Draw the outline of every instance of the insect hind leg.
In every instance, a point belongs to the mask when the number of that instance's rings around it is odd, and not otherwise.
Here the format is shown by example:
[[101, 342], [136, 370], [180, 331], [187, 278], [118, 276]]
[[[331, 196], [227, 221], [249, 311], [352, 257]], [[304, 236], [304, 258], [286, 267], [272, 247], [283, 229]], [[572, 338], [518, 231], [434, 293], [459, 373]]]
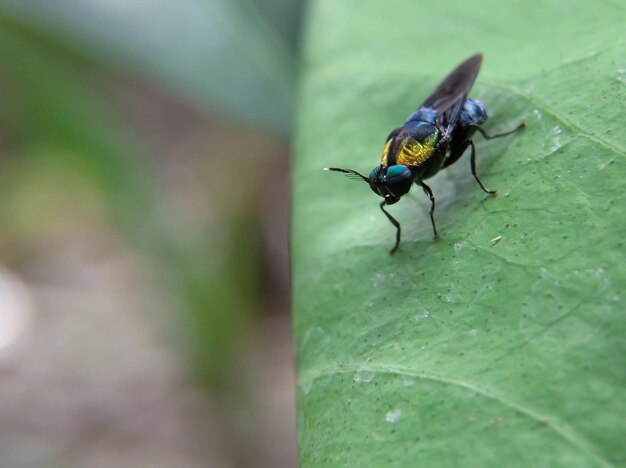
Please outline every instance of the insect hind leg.
[[497, 190], [491, 190], [487, 189], [481, 181], [477, 174], [476, 167], [475, 148], [474, 144], [472, 140], [467, 140], [467, 146], [471, 147], [470, 158], [471, 170], [472, 174], [478, 183], [482, 190], [490, 195], [495, 196], [497, 195]]

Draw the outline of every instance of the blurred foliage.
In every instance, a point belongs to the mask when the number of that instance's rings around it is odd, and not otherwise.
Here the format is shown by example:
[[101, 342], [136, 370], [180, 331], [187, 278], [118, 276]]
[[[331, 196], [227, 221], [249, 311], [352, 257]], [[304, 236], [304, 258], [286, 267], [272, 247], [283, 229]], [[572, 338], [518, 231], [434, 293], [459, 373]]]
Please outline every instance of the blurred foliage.
[[262, 129], [284, 138], [288, 137], [292, 124], [296, 72], [295, 49], [300, 1], [264, 0], [257, 3], [251, 0], [186, 0], [175, 2], [164, 0], [102, 1], [62, 0], [51, 2], [44, 0], [4, 0], [0, 6], [0, 12], [45, 33], [69, 48], [110, 66], [126, 74], [132, 74], [161, 86], [200, 109]]
[[[263, 184], [258, 172], [265, 166], [256, 149], [246, 150], [247, 132], [237, 132], [244, 155], [224, 157], [224, 148], [206, 148], [211, 174], [219, 174], [200, 196], [213, 200], [210, 213], [197, 213], [211, 222], [189, 227], [179, 214], [168, 210], [167, 194], [160, 185], [159, 162], [146, 156], [145, 147], [109, 99], [111, 82], [135, 80], [162, 89], [203, 112], [285, 138], [290, 132], [295, 78], [293, 41], [296, 31], [299, 3], [227, 1], [142, 2], [20, 1], [5, 1], [0, 6], [0, 95], [4, 105], [0, 109], [0, 197], [0, 251], [4, 262], [21, 262], [55, 231], [71, 225], [77, 219], [116, 224], [157, 268], [154, 273], [177, 308], [182, 344], [189, 350], [196, 375], [217, 389], [229, 389], [250, 314], [258, 307], [260, 274], [259, 193]], [[243, 189], [225, 199], [235, 182]], [[231, 167], [241, 165], [234, 181]]]
[[300, 18], [302, 14], [303, 6], [303, 1], [293, 0], [258, 0], [256, 4], [261, 12], [266, 18], [279, 35], [281, 39], [290, 50], [294, 53], [298, 53], [300, 46]]

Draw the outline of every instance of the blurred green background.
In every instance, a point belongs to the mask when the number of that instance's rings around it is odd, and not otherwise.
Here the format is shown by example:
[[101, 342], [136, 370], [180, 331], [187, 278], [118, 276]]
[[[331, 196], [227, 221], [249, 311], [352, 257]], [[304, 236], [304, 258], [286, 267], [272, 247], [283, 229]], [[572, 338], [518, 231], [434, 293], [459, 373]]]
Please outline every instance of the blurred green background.
[[287, 227], [289, 139], [293, 122], [299, 28], [303, 2], [291, 0], [30, 0], [5, 0], [0, 3], [0, 380], [0, 466], [5, 467], [39, 466], [98, 467], [294, 466], [296, 455], [291, 336], [288, 311]]

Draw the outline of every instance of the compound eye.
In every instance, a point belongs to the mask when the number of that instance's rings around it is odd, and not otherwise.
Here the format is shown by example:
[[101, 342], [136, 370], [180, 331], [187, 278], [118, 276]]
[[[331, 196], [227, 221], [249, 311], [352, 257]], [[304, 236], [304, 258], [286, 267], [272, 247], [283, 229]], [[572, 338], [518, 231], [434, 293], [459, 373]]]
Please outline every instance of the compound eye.
[[372, 182], [373, 181], [377, 180], [378, 175], [380, 171], [380, 166], [376, 166], [370, 173], [369, 178]]
[[390, 185], [409, 179], [412, 177], [411, 171], [407, 167], [403, 165], [395, 165], [391, 166], [387, 169], [386, 176], [386, 183]]
[[379, 191], [380, 186], [379, 185], [378, 177], [380, 173], [381, 167], [382, 166], [377, 166], [371, 171], [369, 175], [370, 183], [370, 187], [373, 192], [377, 195], [381, 196], [385, 196]]

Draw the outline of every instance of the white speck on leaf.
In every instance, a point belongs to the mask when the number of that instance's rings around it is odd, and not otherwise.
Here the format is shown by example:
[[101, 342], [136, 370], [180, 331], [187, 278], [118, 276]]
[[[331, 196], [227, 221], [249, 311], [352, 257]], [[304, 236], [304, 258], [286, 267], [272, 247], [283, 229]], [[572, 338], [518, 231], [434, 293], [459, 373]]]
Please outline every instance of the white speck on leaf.
[[360, 370], [359, 369], [354, 376], [354, 382], [357, 383], [367, 383], [371, 382], [374, 378], [376, 373], [368, 371]]
[[323, 349], [326, 348], [330, 339], [321, 326], [317, 326], [306, 330], [303, 337], [301, 346], [303, 350], [306, 348], [309, 343], [314, 342], [316, 347]]
[[312, 387], [314, 379], [304, 377], [297, 380], [299, 380], [299, 385], [305, 395], [308, 395]]
[[457, 252], [461, 251], [461, 250], [463, 247], [464, 246], [460, 243], [455, 243], [454, 246], [454, 250]]
[[377, 289], [383, 284], [385, 279], [385, 275], [382, 273], [377, 273], [372, 284], [372, 286], [376, 289]]
[[430, 312], [428, 309], [424, 308], [421, 314], [417, 314], [416, 317], [417, 320], [420, 320], [429, 318], [430, 314]]
[[471, 329], [469, 332], [469, 335], [473, 337], [476, 337], [478, 333], [479, 332], [475, 329]]
[[386, 418], [385, 418], [388, 423], [395, 423], [400, 419], [401, 415], [402, 414], [400, 409], [395, 409], [386, 413]]
[[[558, 150], [562, 146], [560, 138], [562, 131], [561, 127], [558, 125], [549, 130], [546, 126], [545, 122], [541, 113], [539, 110], [535, 109], [533, 113], [539, 122], [542, 128], [543, 133], [548, 138], [551, 132], [553, 139], [549, 152], [540, 158], [541, 159], [551, 155]], [[544, 148], [547, 146], [543, 140], [542, 145]], [[533, 158], [528, 157], [528, 161], [532, 161]]]
[[403, 386], [408, 388], [414, 386], [415, 382], [413, 379], [404, 378], [402, 382]]
[[624, 83], [626, 83], [626, 68], [619, 66], [617, 71], [618, 73], [618, 80]]
[[552, 154], [558, 150], [561, 146], [560, 137], [562, 131], [560, 127], [558, 125], [553, 128], [554, 140], [553, 144], [549, 153], [548, 152], [548, 156]]

